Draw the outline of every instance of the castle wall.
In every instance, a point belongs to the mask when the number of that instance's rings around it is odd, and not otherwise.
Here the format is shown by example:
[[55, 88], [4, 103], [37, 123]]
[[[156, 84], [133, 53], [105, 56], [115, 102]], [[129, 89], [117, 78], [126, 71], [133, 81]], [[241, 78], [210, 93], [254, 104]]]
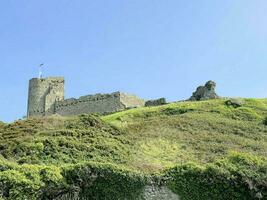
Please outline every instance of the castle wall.
[[74, 99], [74, 98], [61, 101], [56, 103], [55, 110], [56, 113], [63, 116], [70, 115], [76, 115], [86, 113], [98, 113], [102, 114], [107, 113], [119, 111], [125, 109], [125, 107], [120, 101], [120, 95], [119, 91], [111, 94], [102, 94], [90, 95], [81, 97], [78, 99]]
[[64, 99], [64, 78], [62, 77], [53, 77], [51, 78], [44, 78], [46, 79], [38, 78], [34, 78], [29, 81], [29, 87], [28, 104], [28, 108], [27, 113], [28, 117], [33, 116], [40, 116], [49, 115], [53, 113], [54, 113], [54, 105], [55, 101]]
[[81, 97], [78, 99], [73, 99], [75, 98], [64, 100], [65, 101], [56, 102], [55, 107], [55, 113], [56, 113], [63, 116], [72, 115], [76, 115], [84, 113], [97, 113], [102, 114], [115, 112], [123, 110], [127, 108], [139, 107], [144, 105], [144, 101], [133, 95], [128, 95], [124, 93], [116, 92], [115, 92], [111, 94], [102, 94], [90, 95]]
[[127, 108], [131, 108], [140, 107], [144, 106], [145, 102], [143, 99], [141, 99], [138, 97], [137, 96], [124, 93], [120, 93], [120, 100], [123, 105]]

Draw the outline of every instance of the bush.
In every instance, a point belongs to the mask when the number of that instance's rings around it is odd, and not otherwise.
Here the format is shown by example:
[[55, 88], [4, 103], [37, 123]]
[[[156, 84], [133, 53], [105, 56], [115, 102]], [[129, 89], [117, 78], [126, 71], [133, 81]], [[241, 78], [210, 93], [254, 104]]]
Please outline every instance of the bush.
[[169, 183], [170, 188], [178, 194], [183, 200], [227, 200], [231, 199], [236, 200], [248, 200], [260, 198], [267, 199], [267, 167], [266, 160], [261, 159], [248, 155], [234, 153], [227, 158], [204, 167], [193, 164], [189, 164], [175, 167], [168, 172], [168, 176], [172, 179]]
[[[65, 196], [77, 196], [82, 199], [98, 200], [102, 199], [109, 200], [115, 200], [122, 199], [133, 200], [140, 195], [146, 183], [146, 179], [142, 175], [134, 173], [124, 169], [120, 169], [112, 165], [79, 164], [81, 165], [75, 165], [64, 169], [63, 173], [69, 186], [70, 190]], [[76, 188], [75, 193], [77, 194], [74, 194], [72, 188]]]
[[265, 117], [264, 121], [263, 119], [263, 124], [267, 126], [267, 117]]
[[167, 108], [163, 110], [162, 109], [162, 113], [166, 114], [167, 115], [176, 115], [185, 114], [185, 113], [194, 111], [194, 109], [188, 108]]
[[146, 178], [142, 175], [123, 168], [119, 168], [110, 164], [88, 163], [58, 167], [52, 166], [28, 165], [21, 165], [13, 164], [1, 160], [2, 171], [0, 171], [0, 197], [2, 196], [6, 200], [22, 200], [29, 199], [33, 200], [68, 199], [101, 200], [99, 199], [112, 200], [125, 199], [129, 200], [136, 199], [141, 193], [146, 182]]
[[0, 128], [3, 128], [6, 124], [4, 122], [0, 121]]

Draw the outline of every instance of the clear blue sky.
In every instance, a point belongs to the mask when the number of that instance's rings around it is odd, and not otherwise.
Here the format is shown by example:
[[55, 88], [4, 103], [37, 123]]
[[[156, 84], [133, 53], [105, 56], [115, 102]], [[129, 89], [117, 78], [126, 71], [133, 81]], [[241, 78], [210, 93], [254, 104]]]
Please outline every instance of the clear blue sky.
[[29, 0], [0, 0], [0, 67], [1, 71], [0, 88], [1, 93], [0, 104], [0, 120], [11, 121], [20, 118], [26, 114], [28, 82], [29, 79], [38, 75], [38, 67], [39, 63], [45, 63], [45, 76], [61, 75], [66, 77], [66, 97], [76, 97], [87, 94], [112, 92], [119, 90], [139, 95], [144, 98], [151, 99], [159, 97], [165, 97], [170, 101], [188, 98], [196, 87], [210, 79], [217, 81], [217, 90], [220, 96], [267, 97], [267, 4], [267, 0], [116, 0], [47, 0], [43, 1]]

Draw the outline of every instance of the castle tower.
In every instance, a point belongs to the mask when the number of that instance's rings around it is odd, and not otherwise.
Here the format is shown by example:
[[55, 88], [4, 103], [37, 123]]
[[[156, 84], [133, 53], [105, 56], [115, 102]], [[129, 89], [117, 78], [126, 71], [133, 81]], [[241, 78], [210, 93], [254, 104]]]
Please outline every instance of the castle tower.
[[49, 77], [47, 78], [34, 78], [29, 81], [28, 105], [27, 115], [28, 117], [35, 116], [43, 116], [50, 115], [55, 113], [55, 102], [58, 101], [64, 100], [64, 78], [62, 77]]

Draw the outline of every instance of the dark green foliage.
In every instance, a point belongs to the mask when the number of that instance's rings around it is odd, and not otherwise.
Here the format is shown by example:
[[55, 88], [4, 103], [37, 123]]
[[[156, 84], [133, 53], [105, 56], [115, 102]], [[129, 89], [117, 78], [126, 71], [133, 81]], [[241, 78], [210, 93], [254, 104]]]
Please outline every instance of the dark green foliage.
[[163, 110], [162, 109], [162, 113], [166, 114], [167, 115], [178, 115], [183, 114], [185, 113], [194, 111], [194, 109], [188, 108], [167, 108]]
[[154, 106], [158, 106], [167, 104], [167, 102], [165, 98], [158, 98], [160, 99], [150, 100], [146, 101], [145, 104], [146, 107]]
[[205, 167], [201, 167], [193, 164], [178, 166], [168, 171], [168, 175], [172, 180], [169, 184], [173, 191], [180, 195], [182, 199], [187, 200], [232, 200], [242, 200], [261, 199], [258, 197], [267, 198], [267, 167], [266, 160], [260, 159], [252, 156], [239, 154], [235, 154], [218, 162], [210, 164]]
[[30, 119], [23, 121], [19, 121], [9, 125], [0, 128], [0, 154], [7, 159], [15, 160], [21, 164], [25, 163], [38, 164], [44, 163], [48, 164], [71, 163], [76, 163], [82, 161], [106, 161], [110, 162], [114, 161], [120, 163], [128, 157], [128, 152], [127, 147], [130, 143], [127, 139], [121, 136], [123, 132], [116, 128], [104, 122], [98, 117], [94, 115], [82, 115], [77, 117], [68, 119], [58, 118]]
[[87, 128], [94, 127], [101, 128], [106, 125], [107, 126], [99, 117], [99, 116], [93, 114], [89, 115], [83, 114], [78, 116], [79, 120], [78, 124], [77, 122], [72, 124], [70, 123], [67, 128]]
[[67, 182], [71, 188], [78, 188], [80, 189], [75, 191], [79, 197], [92, 200], [104, 199], [109, 200], [128, 199], [130, 200], [135, 199], [140, 195], [143, 188], [146, 183], [146, 179], [142, 175], [131, 172], [127, 170], [119, 170], [115, 167], [111, 165], [103, 166], [105, 165], [96, 165], [94, 166], [86, 164], [80, 164], [82, 165], [77, 165], [64, 169], [63, 173], [67, 180]]
[[267, 117], [265, 117], [263, 121], [263, 124], [267, 126]]
[[121, 169], [115, 166], [110, 165], [87, 163], [75, 165], [57, 167], [25, 165], [19, 166], [15, 164], [9, 164], [2, 160], [1, 166], [3, 169], [5, 165], [9, 170], [0, 171], [0, 195], [4, 197], [4, 199], [11, 200], [22, 200], [29, 199], [34, 200], [69, 199], [76, 197], [87, 200], [100, 199], [112, 200], [125, 199], [134, 199], [140, 194], [143, 187], [146, 183], [146, 178], [141, 174], [125, 169]]

